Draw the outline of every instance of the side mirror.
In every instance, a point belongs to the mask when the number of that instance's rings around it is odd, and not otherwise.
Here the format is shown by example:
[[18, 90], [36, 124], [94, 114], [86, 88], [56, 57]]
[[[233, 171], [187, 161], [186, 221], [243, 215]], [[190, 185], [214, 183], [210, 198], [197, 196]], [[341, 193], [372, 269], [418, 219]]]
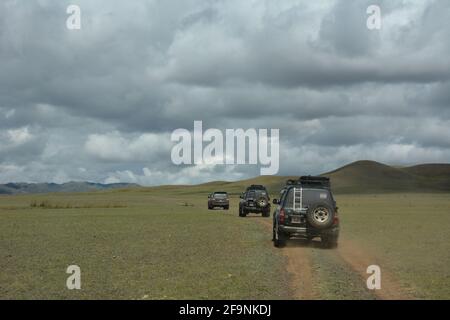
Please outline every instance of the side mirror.
[[280, 201], [277, 199], [273, 199], [273, 204], [278, 205], [280, 204]]

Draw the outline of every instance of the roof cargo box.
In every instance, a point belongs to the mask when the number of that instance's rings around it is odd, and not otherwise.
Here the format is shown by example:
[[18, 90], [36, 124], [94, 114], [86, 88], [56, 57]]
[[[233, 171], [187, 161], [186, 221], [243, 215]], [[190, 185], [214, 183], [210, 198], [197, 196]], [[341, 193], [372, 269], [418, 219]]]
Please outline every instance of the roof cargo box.
[[325, 188], [330, 189], [331, 187], [330, 178], [326, 177], [312, 176], [303, 176], [296, 180], [287, 180], [286, 185], [298, 185], [303, 187], [316, 188]]
[[252, 190], [262, 190], [266, 191], [266, 188], [262, 185], [252, 185], [248, 187], [247, 190], [247, 191]]
[[301, 185], [310, 187], [327, 188], [329, 189], [331, 186], [330, 182], [330, 178], [326, 177], [310, 176], [304, 176], [300, 177], [299, 182]]

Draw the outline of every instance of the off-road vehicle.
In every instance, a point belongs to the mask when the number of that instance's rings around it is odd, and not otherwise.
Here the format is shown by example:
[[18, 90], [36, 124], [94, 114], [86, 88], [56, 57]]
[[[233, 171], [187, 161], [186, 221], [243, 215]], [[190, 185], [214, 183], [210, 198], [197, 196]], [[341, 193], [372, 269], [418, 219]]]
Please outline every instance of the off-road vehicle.
[[217, 207], [220, 207], [226, 210], [230, 209], [229, 208], [229, 198], [227, 192], [215, 192], [208, 195], [208, 209], [211, 210]]
[[333, 248], [337, 247], [339, 232], [338, 208], [331, 192], [330, 182], [329, 178], [307, 176], [301, 178], [294, 183], [290, 183], [286, 185], [280, 199], [274, 199], [273, 203], [278, 205], [274, 213], [273, 220], [273, 239], [275, 247], [280, 247], [284, 245], [287, 240], [291, 238], [301, 238], [310, 241], [314, 238], [320, 237], [324, 247]]
[[264, 186], [260, 185], [252, 185], [246, 189], [246, 191], [240, 196], [239, 209], [239, 217], [246, 217], [250, 213], [261, 213], [263, 217], [269, 217], [271, 205], [270, 204], [270, 198], [267, 190]]

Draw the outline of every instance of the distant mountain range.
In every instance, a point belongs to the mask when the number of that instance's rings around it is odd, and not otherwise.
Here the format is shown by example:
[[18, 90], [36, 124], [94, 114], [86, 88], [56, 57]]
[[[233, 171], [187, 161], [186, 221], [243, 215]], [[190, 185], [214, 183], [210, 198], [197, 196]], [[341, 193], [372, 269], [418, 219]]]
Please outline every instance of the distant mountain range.
[[138, 187], [140, 186], [136, 184], [122, 183], [106, 184], [86, 182], [70, 182], [61, 184], [51, 183], [14, 183], [0, 184], [0, 194], [8, 194], [12, 195], [17, 194], [30, 194], [43, 193], [66, 192], [84, 192], [127, 188]]

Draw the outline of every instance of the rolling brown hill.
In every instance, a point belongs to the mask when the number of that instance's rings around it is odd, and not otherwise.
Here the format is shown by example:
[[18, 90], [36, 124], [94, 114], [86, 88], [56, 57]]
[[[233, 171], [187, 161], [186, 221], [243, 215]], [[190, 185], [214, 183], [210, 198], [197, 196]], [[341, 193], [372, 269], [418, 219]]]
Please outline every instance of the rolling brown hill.
[[[331, 178], [332, 188], [335, 193], [382, 193], [405, 192], [450, 192], [450, 164], [425, 164], [408, 167], [395, 167], [372, 161], [363, 160], [352, 163], [330, 172], [321, 175], [326, 176]], [[221, 190], [234, 193], [238, 193], [244, 190], [246, 186], [253, 184], [261, 184], [266, 186], [271, 193], [277, 193], [287, 180], [296, 177], [280, 176], [261, 176], [250, 179], [232, 182], [211, 182], [192, 187], [197, 191], [211, 192], [217, 190]], [[186, 190], [187, 193], [195, 190]]]
[[358, 161], [322, 175], [331, 177], [333, 190], [338, 193], [360, 193], [383, 192], [425, 192], [450, 191], [450, 164], [426, 164], [409, 167], [394, 167], [372, 161]]

